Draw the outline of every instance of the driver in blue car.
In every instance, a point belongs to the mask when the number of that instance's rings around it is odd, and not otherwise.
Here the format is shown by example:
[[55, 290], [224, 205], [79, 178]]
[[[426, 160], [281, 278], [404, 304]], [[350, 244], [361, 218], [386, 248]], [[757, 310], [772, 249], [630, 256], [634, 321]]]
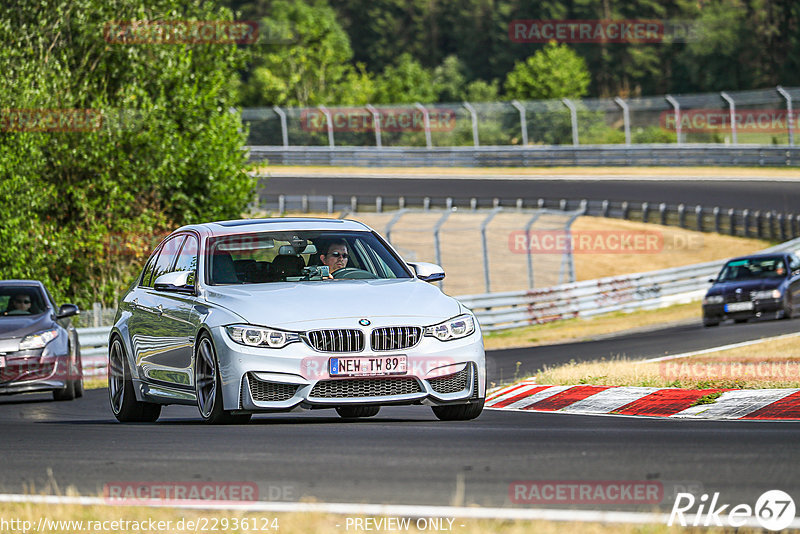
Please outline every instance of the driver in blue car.
[[324, 253], [319, 255], [319, 259], [322, 265], [328, 266], [331, 275], [336, 271], [344, 268], [347, 266], [349, 255], [347, 249], [347, 243], [343, 240], [334, 240], [327, 243], [327, 246]]

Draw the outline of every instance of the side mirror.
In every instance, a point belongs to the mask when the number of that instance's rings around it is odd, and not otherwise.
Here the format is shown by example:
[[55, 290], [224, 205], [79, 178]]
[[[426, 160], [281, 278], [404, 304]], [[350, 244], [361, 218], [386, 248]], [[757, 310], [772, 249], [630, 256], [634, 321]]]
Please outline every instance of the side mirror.
[[711, 276], [708, 280], [708, 282], [713, 284], [714, 283], [716, 282], [716, 278], [712, 277]]
[[61, 319], [77, 315], [79, 315], [80, 311], [77, 305], [71, 304], [64, 304], [60, 306], [56, 316], [57, 319]]
[[162, 291], [194, 294], [194, 271], [174, 271], [176, 272], [167, 273], [160, 276], [154, 281], [154, 289], [158, 291]]
[[435, 264], [423, 262], [409, 262], [409, 264], [415, 271], [417, 278], [427, 282], [436, 282], [445, 279], [445, 273], [442, 267]]

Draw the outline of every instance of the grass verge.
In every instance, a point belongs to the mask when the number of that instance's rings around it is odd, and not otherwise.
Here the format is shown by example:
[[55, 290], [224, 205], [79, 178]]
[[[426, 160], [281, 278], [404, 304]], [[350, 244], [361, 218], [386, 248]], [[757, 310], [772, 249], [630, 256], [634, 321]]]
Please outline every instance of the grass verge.
[[[278, 532], [285, 534], [309, 534], [372, 530], [386, 533], [401, 532], [416, 533], [436, 530], [413, 517], [409, 518], [408, 528], [378, 528], [376, 523], [366, 523], [373, 528], [364, 528], [366, 517], [379, 521], [382, 517], [366, 516], [350, 516], [316, 513], [244, 513], [233, 511], [187, 510], [182, 509], [88, 505], [63, 505], [13, 504], [1, 503], [0, 516], [6, 523], [0, 523], [0, 534], [23, 532], [22, 526], [30, 526], [30, 532], [43, 521], [41, 533], [61, 533], [114, 531], [123, 534], [155, 534], [201, 532], [253, 533]], [[565, 532], [579, 532], [587, 534], [655, 534], [681, 532], [725, 533], [730, 532], [757, 532], [753, 529], [689, 529], [658, 524], [631, 525], [627, 524], [575, 522], [487, 520], [452, 518], [434, 518], [449, 527], [448, 519], [453, 519], [452, 527], [444, 529], [463, 534], [529, 534], [555, 534]], [[362, 519], [362, 528], [355, 528], [355, 519]], [[403, 518], [393, 517], [395, 521]]]
[[599, 336], [618, 333], [633, 329], [661, 326], [695, 319], [700, 322], [700, 302], [683, 303], [655, 310], [642, 310], [631, 312], [616, 312], [585, 319], [577, 318], [495, 332], [484, 333], [484, 343], [487, 350], [525, 347], [549, 344], [592, 340]]
[[[622, 357], [613, 359], [579, 363], [572, 362], [565, 365], [542, 369], [536, 376], [537, 383], [557, 385], [583, 384], [617, 386], [672, 387], [691, 389], [741, 389], [800, 388], [800, 345], [797, 337], [779, 339], [769, 339], [753, 345], [660, 362], [641, 363]], [[706, 402], [714, 402], [710, 397]]]

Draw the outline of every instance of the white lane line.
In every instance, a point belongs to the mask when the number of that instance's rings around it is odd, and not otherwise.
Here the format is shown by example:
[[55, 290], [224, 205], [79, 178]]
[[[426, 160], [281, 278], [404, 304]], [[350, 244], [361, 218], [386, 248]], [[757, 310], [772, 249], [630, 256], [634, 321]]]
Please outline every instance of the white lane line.
[[[193, 501], [177, 504], [173, 501], [163, 504], [147, 505], [152, 508], [164, 508], [283, 513], [321, 513], [341, 515], [420, 517], [453, 517], [473, 519], [528, 520], [602, 523], [657, 524], [666, 525], [671, 514], [663, 513], [653, 513], [586, 510], [463, 507], [445, 506], [390, 505], [337, 503], [237, 502]], [[67, 505], [119, 507], [119, 504], [110, 504], [106, 499], [97, 497], [73, 497], [9, 494], [0, 494], [0, 502]], [[760, 528], [761, 524], [754, 517], [744, 519], [744, 526]], [[800, 518], [795, 518], [788, 527], [800, 529]], [[687, 524], [694, 524], [696, 516], [688, 513], [685, 517]], [[722, 524], [728, 524], [728, 516], [719, 515]], [[131, 503], [123, 506], [141, 506], [141, 504]]]
[[663, 388], [647, 387], [613, 387], [576, 402], [560, 410], [569, 413], [608, 413], [648, 395]]
[[670, 416], [676, 418], [713, 419], [738, 419], [779, 400], [800, 390], [796, 389], [764, 389], [760, 390], [737, 390], [725, 392], [712, 404], [694, 406]]
[[706, 354], [731, 349], [753, 345], [769, 341], [800, 337], [800, 332], [793, 333], [747, 341], [733, 344], [726, 345], [695, 351], [638, 361], [632, 362], [637, 364], [658, 362], [684, 358], [692, 356]]
[[523, 409], [526, 407], [553, 396], [574, 387], [573, 385], [567, 385], [565, 386], [551, 386], [530, 396], [515, 402], [504, 408], [507, 409]]

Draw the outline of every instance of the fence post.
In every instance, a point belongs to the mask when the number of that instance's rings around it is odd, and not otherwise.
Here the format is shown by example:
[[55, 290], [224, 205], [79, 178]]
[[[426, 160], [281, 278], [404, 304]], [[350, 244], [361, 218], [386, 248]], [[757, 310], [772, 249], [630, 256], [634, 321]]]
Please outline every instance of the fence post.
[[309, 203], [308, 196], [306, 195], [302, 195], [301, 198], [301, 211], [304, 213], [308, 213], [309, 209]]
[[334, 209], [334, 198], [332, 195], [328, 195], [327, 200], [327, 213], [329, 214], [333, 213]]
[[522, 145], [527, 147], [528, 141], [528, 132], [526, 120], [526, 112], [524, 106], [517, 100], [512, 100], [511, 104], [519, 111], [520, 117], [520, 123], [522, 139]]
[[398, 209], [404, 209], [405, 207], [405, 198], [404, 196], [400, 196], [398, 199]]
[[784, 89], [779, 85], [776, 89], [781, 96], [783, 96], [786, 101], [787, 111], [787, 127], [789, 139], [789, 145], [794, 147], [794, 118], [792, 108], [792, 98], [790, 94]]
[[527, 255], [528, 284], [530, 289], [533, 289], [534, 285], [534, 277], [532, 261], [532, 256], [530, 238], [531, 238], [530, 233], [531, 227], [542, 214], [542, 211], [538, 211], [527, 221], [525, 228], [525, 237], [528, 250], [526, 251]]
[[383, 201], [382, 196], [376, 196], [375, 204], [376, 208], [376, 213], [382, 213]]
[[676, 99], [670, 95], [666, 95], [665, 98], [669, 104], [673, 106], [675, 113], [676, 135], [677, 143], [679, 146], [682, 142], [681, 137], [682, 126], [681, 128], [681, 112], [680, 105]]
[[685, 228], [685, 205], [681, 203], [678, 207], [678, 224], [680, 228]]
[[756, 227], [756, 234], [758, 238], [763, 238], [763, 217], [760, 210], [755, 211]]
[[431, 203], [430, 197], [424, 197], [423, 200], [423, 208], [425, 211], [429, 211], [430, 209], [430, 201]]
[[579, 211], [571, 216], [565, 225], [565, 232], [567, 236], [567, 243], [570, 243], [569, 249], [565, 251], [562, 261], [562, 267], [559, 276], [559, 283], [563, 283], [562, 278], [563, 267], [566, 262], [567, 270], [567, 282], [571, 283], [575, 281], [574, 257], [571, 236], [571, 227], [576, 218], [583, 214], [583, 213]]
[[332, 119], [331, 115], [329, 111], [323, 104], [317, 107], [325, 116], [326, 118], [329, 146], [332, 150], [335, 146], [334, 137], [334, 133]]
[[287, 121], [285, 112], [278, 106], [273, 106], [273, 110], [279, 116], [281, 125], [282, 137], [283, 147], [288, 147], [289, 146]]
[[446, 200], [446, 209], [451, 210], [453, 209], [453, 198], [451, 197], [447, 197]]
[[577, 118], [577, 110], [574, 104], [567, 98], [562, 98], [562, 101], [567, 108], [569, 109], [570, 113], [572, 129], [572, 139], [575, 146], [579, 145], [578, 127]]
[[630, 120], [629, 106], [623, 99], [619, 97], [615, 97], [614, 101], [619, 105], [623, 112], [623, 118], [625, 138], [627, 147], [631, 145]]
[[101, 326], [102, 318], [102, 304], [98, 302], [94, 302], [92, 306], [93, 324], [95, 328]]
[[357, 212], [357, 205], [358, 205], [356, 196], [351, 196], [350, 203], [350, 210], [353, 214]]
[[696, 221], [696, 230], [702, 232], [703, 230], [703, 209], [701, 205], [697, 205], [695, 209]]
[[728, 210], [729, 224], [729, 233], [732, 237], [736, 235], [736, 230], [735, 211], [732, 207]]
[[473, 198], [470, 199], [470, 207], [471, 211], [476, 211], [477, 209], [477, 199], [473, 197]]
[[488, 249], [488, 245], [486, 237], [486, 230], [488, 225], [495, 216], [498, 213], [503, 209], [496, 206], [482, 222], [480, 227], [482, 246], [485, 287], [486, 293], [491, 293], [490, 282], [489, 262]]
[[730, 112], [731, 129], [732, 139], [732, 144], [738, 144], [737, 135], [737, 129], [735, 111], [735, 101], [724, 91], [719, 94], [728, 103]]
[[659, 205], [660, 225], [665, 226], [667, 222], [666, 203], [661, 202]]
[[771, 210], [766, 212], [766, 223], [767, 229], [766, 233], [770, 239], [775, 240], [775, 231], [773, 221], [773, 213]]
[[373, 118], [374, 129], [376, 141], [376, 148], [382, 148], [382, 137], [380, 123], [380, 115], [378, 111], [375, 107], [370, 104], [366, 104], [366, 109], [372, 114]]
[[714, 229], [715, 233], [721, 233], [721, 226], [720, 209], [717, 205], [713, 209], [714, 225]]
[[285, 195], [279, 195], [278, 200], [278, 211], [279, 215], [283, 215], [285, 212], [285, 204], [286, 198], [285, 200]]
[[[434, 228], [434, 242], [436, 263], [441, 266], [442, 264], [440, 241], [439, 233], [442, 226], [453, 211], [447, 210], [443, 214], [437, 222]], [[443, 281], [440, 280], [438, 283], [439, 288], [442, 289], [443, 287]]]
[[516, 201], [516, 207], [518, 211], [522, 211], [523, 209], [523, 200], [522, 198], [518, 198]]
[[471, 116], [473, 135], [473, 143], [476, 148], [480, 146], [479, 140], [478, 123], [478, 119], [476, 111], [472, 105], [468, 102], [464, 101], [463, 105], [469, 112]]
[[393, 216], [387, 224], [384, 233], [388, 242], [391, 243], [391, 233], [394, 226], [400, 219], [408, 210], [404, 208], [400, 208]]
[[784, 215], [782, 212], [777, 214], [777, 221], [780, 239], [782, 243], [783, 242], [787, 241], [787, 233], [785, 227]]
[[649, 212], [649, 203], [647, 202], [643, 202], [641, 207], [642, 213], [642, 220], [643, 224], [648, 222]]
[[623, 201], [621, 206], [622, 214], [622, 218], [626, 221], [629, 217], [629, 204], [627, 201]]
[[567, 200], [565, 199], [561, 199], [559, 203], [560, 210], [562, 211], [566, 211], [567, 209]]
[[421, 103], [418, 102], [413, 105], [417, 109], [423, 114], [423, 120], [425, 133], [426, 143], [426, 147], [431, 150], [432, 146], [431, 133], [430, 123], [429, 112]]
[[609, 202], [608, 200], [604, 200], [602, 201], [601, 212], [603, 217], [608, 217], [609, 215]]

